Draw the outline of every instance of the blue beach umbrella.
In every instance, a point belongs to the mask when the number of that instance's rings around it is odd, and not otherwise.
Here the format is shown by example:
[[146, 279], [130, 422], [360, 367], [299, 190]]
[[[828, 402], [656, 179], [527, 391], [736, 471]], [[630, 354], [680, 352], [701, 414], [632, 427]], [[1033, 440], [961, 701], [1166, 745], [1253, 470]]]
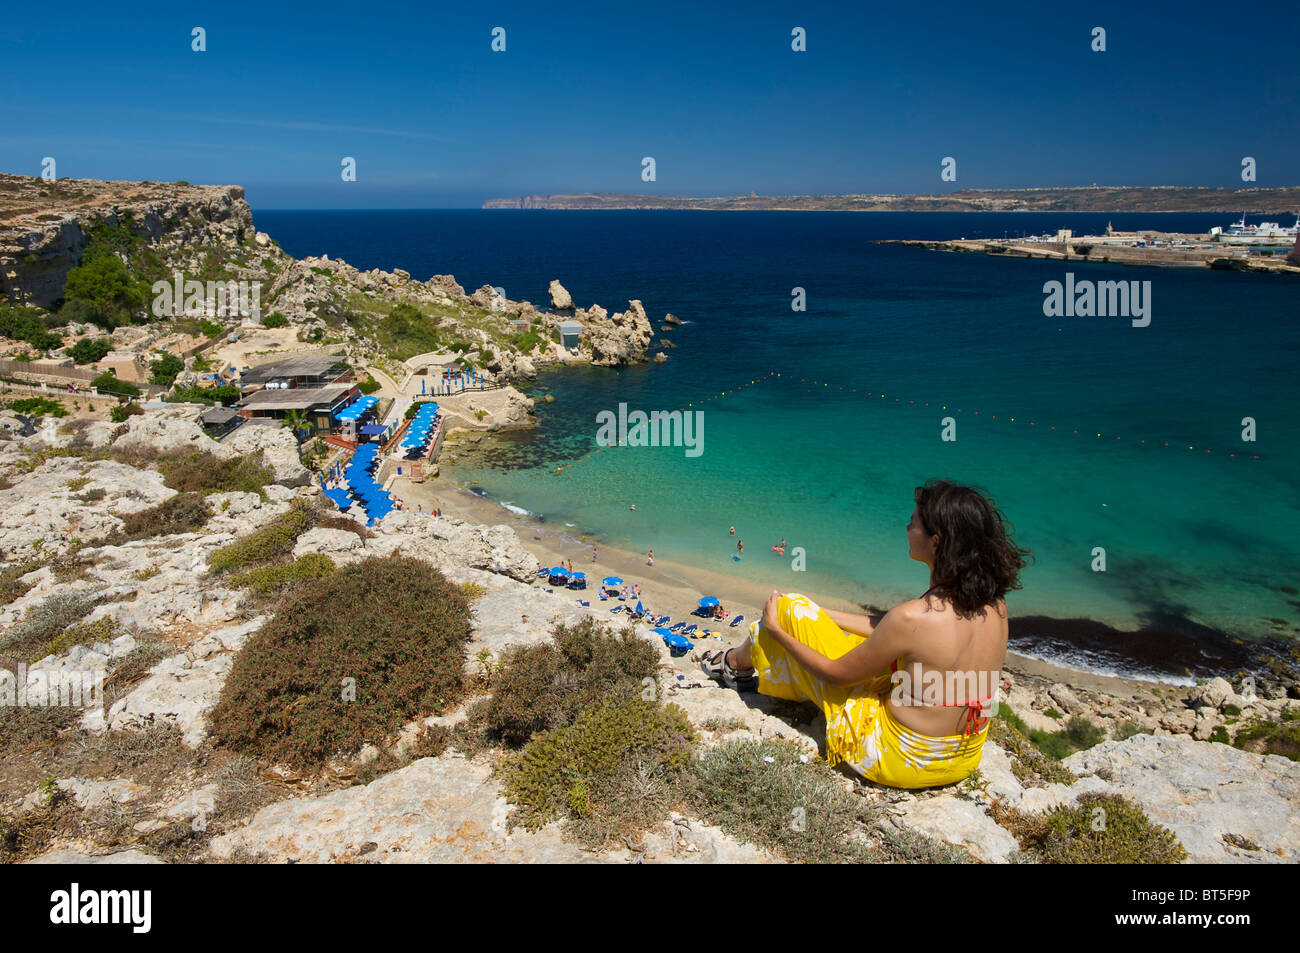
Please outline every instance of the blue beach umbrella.
[[619, 577], [611, 576], [609, 577], [605, 577], [602, 581], [602, 586], [615, 587], [622, 585], [624, 581]]
[[715, 597], [704, 597], [699, 600], [699, 607], [713, 607], [719, 605], [719, 599]]
[[562, 567], [552, 567], [549, 571], [550, 576], [562, 576], [567, 577], [569, 574], [567, 570]]

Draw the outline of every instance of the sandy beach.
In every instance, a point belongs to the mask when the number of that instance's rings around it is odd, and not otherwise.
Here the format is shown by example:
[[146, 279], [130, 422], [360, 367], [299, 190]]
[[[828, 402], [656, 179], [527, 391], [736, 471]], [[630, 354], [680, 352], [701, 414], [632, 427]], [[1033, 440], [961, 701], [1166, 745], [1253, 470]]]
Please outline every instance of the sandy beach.
[[[763, 606], [772, 589], [801, 592], [827, 608], [862, 613], [865, 606], [789, 584], [789, 574], [774, 563], [770, 586], [667, 560], [656, 554], [653, 567], [647, 564], [646, 555], [610, 546], [578, 527], [554, 526], [531, 517], [516, 514], [458, 484], [452, 469], [444, 467], [442, 475], [418, 484], [399, 478], [390, 489], [411, 510], [422, 506], [426, 512], [438, 508], [446, 515], [479, 524], [511, 526], [519, 535], [522, 545], [545, 567], [571, 562], [574, 570], [587, 573], [588, 587], [580, 598], [596, 600], [598, 580], [613, 575], [640, 586], [642, 605], [657, 614], [669, 614], [674, 622], [688, 619], [711, 631], [711, 636], [696, 640], [697, 651], [715, 647], [731, 647], [743, 641], [749, 623], [761, 617]], [[1004, 669], [1012, 674], [1128, 698], [1150, 695], [1154, 682], [1107, 676], [1051, 664], [1009, 652]], [[716, 596], [731, 614], [721, 623], [709, 625], [691, 614], [701, 596]], [[674, 661], [684, 671], [698, 671], [692, 652]], [[746, 620], [733, 629], [728, 624], [739, 612]], [[598, 558], [591, 560], [594, 546]], [[611, 614], [612, 621], [622, 614]]]

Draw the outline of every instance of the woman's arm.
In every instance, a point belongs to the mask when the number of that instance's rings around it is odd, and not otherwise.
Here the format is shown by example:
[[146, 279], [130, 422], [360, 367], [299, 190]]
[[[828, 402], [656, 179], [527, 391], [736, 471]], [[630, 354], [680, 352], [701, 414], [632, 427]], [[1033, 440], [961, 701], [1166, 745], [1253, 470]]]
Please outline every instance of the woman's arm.
[[884, 671], [894, 659], [903, 654], [899, 644], [901, 623], [891, 625], [888, 615], [874, 629], [872, 637], [843, 656], [832, 660], [804, 644], [781, 628], [777, 614], [777, 601], [781, 594], [773, 591], [765, 608], [762, 625], [787, 651], [796, 662], [817, 678], [833, 686], [856, 685]]
[[874, 627], [872, 621], [868, 616], [823, 608], [826, 614], [846, 632], [867, 636], [872, 634]]

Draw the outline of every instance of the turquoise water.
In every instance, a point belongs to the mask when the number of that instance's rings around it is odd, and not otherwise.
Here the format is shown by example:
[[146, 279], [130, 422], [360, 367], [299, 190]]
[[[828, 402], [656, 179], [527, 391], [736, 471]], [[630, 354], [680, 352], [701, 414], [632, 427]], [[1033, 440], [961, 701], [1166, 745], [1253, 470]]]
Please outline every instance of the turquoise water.
[[[678, 345], [665, 365], [549, 370], [537, 380], [557, 401], [538, 405], [541, 427], [504, 438], [458, 469], [490, 496], [629, 549], [777, 586], [799, 587], [885, 606], [926, 588], [926, 568], [908, 559], [905, 531], [915, 485], [937, 476], [987, 487], [1036, 559], [1009, 600], [1020, 649], [1104, 668], [1197, 670], [1233, 659], [1232, 640], [1292, 639], [1300, 630], [1300, 517], [1294, 492], [1300, 453], [1300, 399], [1293, 381], [1300, 345], [1300, 282], [1269, 276], [1005, 260], [871, 244], [873, 238], [949, 237], [1143, 224], [1164, 229], [1205, 229], [1223, 216], [847, 215], [808, 213], [423, 213], [349, 213], [354, 216], [400, 215], [408, 237], [441, 222], [458, 235], [416, 255], [383, 223], [393, 253], [346, 237], [376, 232], [354, 220], [348, 231], [289, 213], [258, 214], [258, 223], [295, 255], [327, 250], [361, 267], [405, 267], [417, 275], [453, 270], [464, 285], [503, 284], [511, 297], [542, 301], [549, 278], [560, 277], [580, 305], [598, 301], [613, 312], [629, 297], [642, 297], [656, 327], [667, 310], [689, 323], [667, 335]], [[1081, 279], [1151, 281], [1151, 326], [1135, 329], [1127, 318], [1050, 318], [1043, 316], [1043, 284], [1069, 272]], [[617, 409], [650, 411], [683, 408], [703, 413], [703, 453], [693, 458], [681, 447], [621, 447], [596, 452], [597, 412]], [[1066, 632], [1052, 620], [1085, 619], [1144, 634]], [[807, 312], [790, 311], [791, 288], [806, 289]], [[1256, 419], [1257, 441], [1242, 441], [1243, 417]], [[944, 416], [956, 420], [956, 440], [940, 440]], [[793, 546], [805, 553], [806, 572], [791, 571]], [[1106, 572], [1092, 571], [1095, 547], [1105, 548]], [[768, 548], [784, 537], [790, 547], [784, 560]], [[738, 563], [730, 525], [746, 544]]]

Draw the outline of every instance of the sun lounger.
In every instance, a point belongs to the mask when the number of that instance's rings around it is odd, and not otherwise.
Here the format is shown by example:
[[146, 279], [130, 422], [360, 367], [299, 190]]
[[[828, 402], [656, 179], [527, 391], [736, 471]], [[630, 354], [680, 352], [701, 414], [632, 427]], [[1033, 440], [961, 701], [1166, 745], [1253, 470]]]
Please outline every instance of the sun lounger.
[[730, 623], [730, 627], [734, 627], [738, 625], [743, 622], [745, 617], [742, 615], [737, 615]]

